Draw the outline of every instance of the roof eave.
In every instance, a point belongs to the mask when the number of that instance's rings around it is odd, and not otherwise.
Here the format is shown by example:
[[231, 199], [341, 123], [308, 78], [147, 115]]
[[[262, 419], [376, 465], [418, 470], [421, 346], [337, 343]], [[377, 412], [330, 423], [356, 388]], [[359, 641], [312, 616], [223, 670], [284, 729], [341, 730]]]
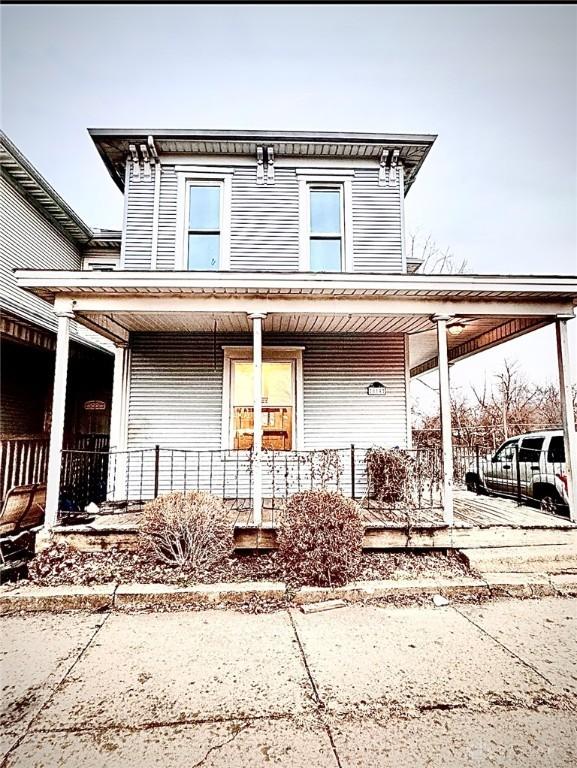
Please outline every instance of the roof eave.
[[[0, 142], [11, 159], [12, 163], [34, 183], [37, 191], [36, 195], [24, 188], [14, 175], [14, 168], [11, 172], [7, 163], [5, 172], [26, 198], [33, 196], [37, 207], [41, 208], [45, 216], [49, 218], [65, 236], [79, 244], [84, 244], [89, 241], [92, 236], [92, 230], [72, 209], [54, 189], [3, 131], [0, 131]], [[55, 217], [41, 201], [44, 194], [61, 211], [65, 219], [65, 223]]]
[[[125, 185], [124, 173], [119, 162], [114, 160], [105, 147], [108, 139], [112, 151], [114, 142], [122, 141], [137, 144], [146, 143], [149, 135], [158, 141], [168, 140], [189, 140], [193, 142], [225, 142], [265, 144], [276, 143], [299, 143], [343, 145], [348, 144], [417, 147], [421, 147], [422, 153], [407, 181], [405, 188], [406, 195], [437, 137], [437, 134], [414, 134], [380, 133], [273, 131], [251, 130], [242, 131], [191, 129], [151, 129], [89, 128], [88, 131], [111, 177], [123, 193]], [[231, 155], [247, 153], [232, 151]]]

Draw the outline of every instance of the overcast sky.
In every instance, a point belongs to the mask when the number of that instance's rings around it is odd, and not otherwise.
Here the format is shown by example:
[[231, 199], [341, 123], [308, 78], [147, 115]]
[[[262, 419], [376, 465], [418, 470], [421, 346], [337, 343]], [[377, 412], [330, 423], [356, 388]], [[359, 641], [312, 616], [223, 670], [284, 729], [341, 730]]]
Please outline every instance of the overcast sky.
[[[136, 6], [2, 6], [2, 124], [9, 136], [89, 225], [120, 228], [123, 202], [86, 132], [87, 127], [294, 129], [437, 133], [439, 137], [407, 199], [407, 232], [431, 236], [440, 246], [467, 260], [469, 271], [483, 273], [577, 273], [577, 12], [575, 6], [365, 6], [359, 4], [334, 6]], [[453, 378], [456, 387], [487, 373], [489, 380], [504, 358], [517, 359], [532, 378], [556, 380], [554, 336], [550, 327], [454, 367]]]

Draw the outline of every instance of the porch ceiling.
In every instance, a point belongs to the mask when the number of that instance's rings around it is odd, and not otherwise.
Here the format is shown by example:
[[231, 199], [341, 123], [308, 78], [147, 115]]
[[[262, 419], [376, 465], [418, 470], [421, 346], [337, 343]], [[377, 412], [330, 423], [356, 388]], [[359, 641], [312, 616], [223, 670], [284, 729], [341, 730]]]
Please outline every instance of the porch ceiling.
[[[220, 333], [252, 333], [252, 324], [245, 312], [215, 312], [211, 313], [189, 312], [174, 312], [170, 313], [156, 312], [116, 312], [112, 315], [100, 313], [83, 312], [77, 314], [79, 321], [99, 326], [113, 332], [123, 329], [128, 332], [180, 332], [203, 333], [213, 332], [215, 328]], [[433, 327], [428, 317], [410, 315], [402, 316], [380, 315], [382, 316], [352, 314], [346, 315], [299, 313], [274, 313], [268, 314], [263, 323], [263, 332], [269, 333], [412, 333]]]
[[[412, 376], [418, 376], [437, 367], [435, 324], [428, 315], [327, 314], [303, 313], [268, 313], [263, 322], [264, 334], [335, 334], [342, 333], [365, 334], [409, 334], [409, 363]], [[251, 335], [252, 323], [245, 312], [144, 312], [126, 311], [113, 313], [83, 312], [77, 313], [78, 321], [119, 341], [126, 340], [129, 333], [149, 332], [156, 333], [180, 332], [197, 333], [233, 333]], [[454, 362], [541, 327], [552, 321], [551, 317], [460, 316], [458, 320], [465, 325], [459, 336], [447, 335], [449, 360]]]

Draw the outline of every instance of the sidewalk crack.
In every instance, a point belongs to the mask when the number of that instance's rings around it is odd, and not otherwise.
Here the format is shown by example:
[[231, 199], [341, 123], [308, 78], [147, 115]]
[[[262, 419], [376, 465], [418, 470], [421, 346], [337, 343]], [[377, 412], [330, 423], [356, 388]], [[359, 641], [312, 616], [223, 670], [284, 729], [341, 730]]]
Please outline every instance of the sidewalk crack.
[[342, 768], [342, 764], [336, 746], [330, 726], [326, 721], [324, 717], [325, 704], [321, 697], [307, 660], [303, 645], [297, 630], [291, 611], [287, 609], [288, 616], [298, 645], [302, 661], [312, 688], [317, 707], [317, 713], [320, 723], [324, 728], [330, 743], [334, 755], [337, 768]]
[[500, 640], [489, 632], [483, 627], [460, 610], [457, 606], [453, 605], [452, 608], [470, 623], [520, 662], [526, 667], [531, 670], [550, 685], [553, 685], [552, 681], [547, 678], [543, 673], [530, 663], [524, 659], [512, 650]]
[[31, 718], [24, 731], [16, 740], [4, 755], [0, 764], [0, 768], [6, 768], [9, 758], [13, 753], [21, 744], [31, 731], [33, 725], [44, 710], [48, 707], [66, 679], [71, 673], [88, 649], [104, 625], [111, 614], [110, 610], [97, 625], [95, 629], [72, 663], [66, 670], [59, 680], [53, 687], [52, 691], [48, 697]]
[[208, 749], [203, 757], [197, 762], [192, 765], [191, 768], [199, 768], [207, 759], [212, 752], [219, 750], [223, 748], [234, 741], [240, 734], [250, 726], [250, 723], [246, 723], [243, 725], [238, 727], [232, 735], [227, 739], [221, 743], [214, 745]]

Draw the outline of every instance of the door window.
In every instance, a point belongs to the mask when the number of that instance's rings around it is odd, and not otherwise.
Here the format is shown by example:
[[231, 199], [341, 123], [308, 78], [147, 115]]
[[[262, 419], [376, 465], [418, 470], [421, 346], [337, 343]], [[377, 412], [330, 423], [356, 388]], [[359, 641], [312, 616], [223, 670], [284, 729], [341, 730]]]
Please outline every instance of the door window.
[[504, 444], [496, 453], [493, 458], [493, 462], [503, 462], [512, 461], [514, 457], [515, 446], [517, 445], [517, 440], [511, 440]]
[[561, 435], [558, 435], [551, 437], [547, 458], [548, 462], [555, 463], [561, 463], [565, 462], [565, 454], [563, 436]]
[[534, 463], [539, 463], [544, 440], [543, 436], [538, 438], [523, 438], [519, 452], [519, 463], [525, 463], [531, 462]]

